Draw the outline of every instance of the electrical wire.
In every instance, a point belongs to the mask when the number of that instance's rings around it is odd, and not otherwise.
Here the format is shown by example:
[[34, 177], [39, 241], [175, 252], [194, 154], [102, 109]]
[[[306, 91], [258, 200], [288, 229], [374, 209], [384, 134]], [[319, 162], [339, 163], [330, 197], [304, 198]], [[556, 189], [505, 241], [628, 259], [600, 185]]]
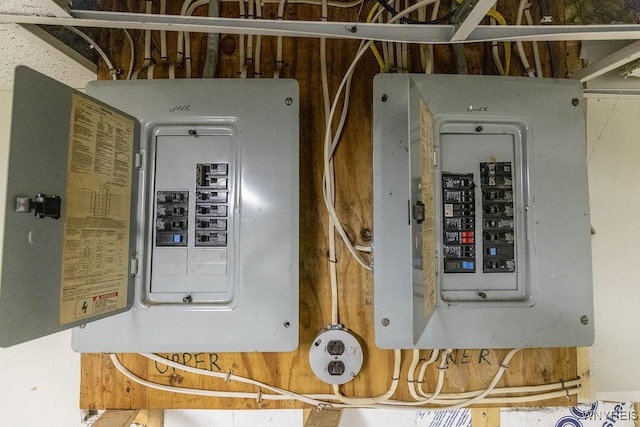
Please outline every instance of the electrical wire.
[[[284, 63], [283, 60], [283, 36], [279, 35], [276, 39], [276, 61], [274, 73], [274, 78], [279, 78]], [[278, 0], [278, 11], [277, 20], [284, 20], [284, 11], [287, 1], [288, 0]]]
[[[332, 394], [305, 394], [297, 393], [228, 372], [229, 373], [215, 372], [180, 364], [153, 354], [139, 354], [158, 363], [183, 371], [224, 380], [226, 382], [235, 381], [259, 387], [259, 392], [235, 392], [184, 388], [155, 383], [142, 378], [129, 371], [119, 360], [116, 354], [110, 354], [111, 359], [116, 369], [133, 381], [148, 387], [165, 391], [214, 397], [254, 399], [258, 402], [264, 400], [297, 400], [318, 407], [332, 407], [341, 408], [354, 407], [408, 409], [426, 405], [424, 401], [407, 402], [384, 399], [392, 396], [397, 386], [393, 380], [388, 392], [380, 396], [372, 398], [353, 398]], [[569, 397], [577, 394], [580, 389], [581, 379], [558, 383], [533, 386], [494, 388], [506, 369], [511, 358], [519, 349], [513, 349], [503, 360], [493, 380], [486, 389], [478, 391], [443, 394], [431, 403], [443, 406], [439, 407], [430, 407], [429, 410], [446, 410], [469, 405], [480, 401], [484, 404], [510, 404], [543, 400], [555, 398]], [[523, 392], [534, 392], [534, 394], [518, 396], [485, 397], [492, 394], [522, 393]], [[332, 403], [341, 399], [353, 403]], [[272, 393], [262, 393], [263, 388]]]
[[[160, 33], [161, 55], [160, 63], [151, 64], [147, 70], [147, 79], [153, 79], [156, 66], [166, 63], [168, 59], [167, 52], [167, 40], [166, 31], [162, 30]], [[166, 15], [166, 0], [160, 0], [160, 15]]]
[[[537, 77], [543, 77], [540, 57], [538, 45], [536, 41], [532, 41], [532, 47], [536, 72]], [[529, 26], [533, 25], [532, 17], [530, 12], [530, 8], [526, 8], [524, 12], [525, 17]]]
[[[253, 35], [248, 33], [246, 36], [247, 43], [246, 48], [246, 56], [245, 63], [243, 67], [243, 72], [242, 77], [247, 77], [250, 69], [254, 66]], [[254, 1], [249, 0], [247, 10], [247, 19], [254, 20], [254, 11], [255, 5]]]
[[[136, 69], [132, 76], [132, 79], [137, 79], [140, 73], [145, 69], [150, 66], [151, 62], [151, 30], [145, 30], [144, 33], [145, 37], [144, 46], [144, 59], [143, 63], [140, 68]], [[152, 14], [152, 0], [146, 0], [145, 5], [145, 14]]]
[[[261, 75], [261, 57], [262, 39], [262, 35], [256, 35], [256, 39], [254, 61], [254, 77], [258, 79]], [[262, 19], [262, 13], [261, 0], [255, 0], [255, 19]]]
[[[429, 21], [420, 21], [414, 20], [405, 16], [406, 14], [402, 15], [399, 19], [402, 23], [423, 25], [426, 24], [439, 24], [447, 21], [455, 15], [457, 8], [452, 10], [448, 13], [439, 18], [434, 19]], [[399, 15], [399, 12], [394, 8], [385, 0], [376, 0], [379, 4], [389, 12], [394, 17]]]
[[256, 386], [276, 393], [277, 394], [266, 394], [259, 391], [258, 393], [219, 391], [185, 388], [172, 386], [168, 386], [148, 381], [134, 374], [125, 367], [119, 360], [116, 354], [110, 354], [110, 357], [115, 367], [128, 378], [133, 380], [148, 387], [166, 391], [215, 397], [240, 398], [248, 398], [258, 400], [297, 400], [315, 406], [331, 405], [328, 403], [296, 393], [276, 387], [251, 379], [233, 374], [232, 372], [224, 373], [209, 371], [180, 364], [152, 354], [138, 354], [159, 363], [190, 373], [222, 379], [227, 382], [235, 381]]
[[373, 405], [387, 401], [394, 395], [397, 389], [400, 378], [401, 356], [401, 350], [396, 349], [394, 352], [394, 366], [391, 384], [388, 390], [384, 394], [374, 397], [365, 398], [359, 397], [348, 397], [342, 394], [338, 385], [334, 385], [333, 388], [334, 394], [340, 402], [347, 404], [360, 405]]
[[[421, 64], [423, 69], [426, 74], [430, 74], [434, 72], [434, 48], [433, 44], [421, 44], [419, 52], [420, 52]], [[440, 5], [440, 0], [436, 0], [433, 5], [431, 16], [431, 20], [435, 20], [438, 14]], [[426, 20], [426, 5], [418, 10], [418, 20]]]
[[98, 46], [93, 39], [83, 32], [74, 27], [67, 26], [67, 29], [73, 32], [88, 42], [91, 49], [95, 49], [107, 66], [111, 75], [113, 80], [117, 80], [117, 76], [118, 72], [113, 65], [113, 64], [106, 54], [103, 49]]
[[[238, 71], [240, 78], [246, 78], [246, 63], [245, 40], [245, 34], [239, 34], [239, 44], [238, 49], [239, 53], [238, 58], [239, 58]], [[242, 19], [246, 19], [245, 0], [238, 0], [239, 6], [239, 17]]]
[[[508, 76], [509, 74], [511, 59], [511, 43], [507, 41], [508, 42], [504, 42], [505, 62], [504, 67], [501, 67], [505, 76]], [[506, 19], [498, 11], [494, 9], [490, 9], [485, 15], [495, 20], [499, 24], [505, 26], [507, 25]], [[499, 56], [497, 47], [497, 43], [496, 45], [494, 57], [494, 61], [498, 58], [497, 64], [499, 61]]]
[[[412, 351], [413, 353], [412, 361], [408, 373], [408, 387], [411, 395], [414, 400], [420, 400], [421, 396], [417, 394], [414, 377], [415, 371], [420, 360], [419, 355], [420, 350], [416, 349]], [[440, 349], [433, 349], [430, 358], [422, 364], [425, 368], [437, 360], [439, 353]], [[423, 394], [422, 397], [426, 397]]]
[[128, 72], [126, 78], [128, 80], [130, 80], [132, 76], [134, 70], [135, 54], [135, 45], [132, 37], [130, 33], [127, 29], [123, 29], [123, 31], [129, 43], [130, 53], [130, 60]]
[[[346, 2], [332, 1], [328, 1], [327, 4], [328, 6], [338, 8], [350, 8], [359, 6], [364, 2], [361, 0], [355, 0], [357, 1]], [[287, 3], [294, 4], [300, 4], [317, 6], [321, 6], [322, 0], [288, 0]], [[280, 0], [261, 0], [261, 4], [276, 4], [280, 3]], [[227, 2], [235, 2], [238, 0], [220, 0]], [[246, 1], [251, 1], [249, 0], [243, 0]]]
[[[521, 61], [525, 71], [529, 77], [535, 77], [535, 69], [531, 67], [525, 53], [522, 41], [516, 41], [517, 50]], [[516, 21], [516, 25], [521, 25], [524, 12], [525, 8], [529, 8], [530, 4], [527, 0], [520, 0], [517, 15]]]
[[[371, 267], [368, 263], [364, 261], [351, 242], [338, 217], [331, 195], [330, 189], [333, 188], [331, 184], [332, 176], [331, 159], [339, 141], [342, 132], [337, 131], [335, 137], [332, 137], [332, 123], [337, 109], [338, 101], [345, 87], [349, 86], [353, 72], [357, 64], [373, 42], [363, 40], [357, 53], [352, 63], [349, 67], [336, 92], [336, 96], [332, 104], [330, 109], [325, 131], [324, 157], [323, 198], [329, 217], [330, 222], [333, 222], [336, 231], [343, 241], [348, 250], [360, 265], [370, 271]], [[406, 15], [416, 10], [424, 5], [432, 2], [434, 0], [424, 0], [407, 8], [390, 19], [389, 23], [396, 22]], [[346, 109], [343, 108], [343, 117], [346, 117]], [[345, 101], [347, 95], [349, 91], [345, 93]]]
[[[511, 57], [511, 43], [507, 41], [508, 42], [504, 42], [505, 62], [504, 68], [500, 62], [497, 42], [492, 42], [492, 56], [497, 70], [500, 75], [508, 76], [510, 67]], [[506, 26], [507, 24], [506, 20], [503, 15], [498, 12], [495, 8], [491, 8], [486, 12], [486, 16], [490, 17], [492, 20], [491, 24], [494, 25], [494, 21], [498, 23], [499, 25]], [[457, 4], [461, 4], [463, 0], [456, 0]]]
[[[386, 65], [383, 58], [380, 53], [374, 42], [370, 46], [372, 52], [380, 68], [380, 73], [386, 73]], [[375, 2], [367, 17], [366, 22], [368, 23], [372, 22], [373, 17], [379, 7], [379, 3]]]
[[446, 349], [441, 355], [441, 361], [438, 367], [438, 378], [436, 386], [433, 393], [430, 395], [424, 392], [422, 385], [424, 382], [424, 376], [422, 376], [426, 370], [426, 367], [431, 363], [431, 359], [422, 365], [426, 365], [424, 370], [421, 369], [421, 375], [419, 378], [419, 385], [418, 389], [423, 399], [415, 399], [424, 404], [433, 402], [440, 394], [442, 390], [444, 383], [445, 374], [448, 367], [448, 362], [447, 358], [452, 351], [452, 349]]

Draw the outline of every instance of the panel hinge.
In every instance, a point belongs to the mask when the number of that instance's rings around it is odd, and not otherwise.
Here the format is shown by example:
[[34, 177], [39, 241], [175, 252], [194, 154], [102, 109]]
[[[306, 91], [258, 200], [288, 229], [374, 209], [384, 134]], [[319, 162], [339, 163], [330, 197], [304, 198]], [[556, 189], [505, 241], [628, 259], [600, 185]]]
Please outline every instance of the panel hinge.
[[138, 153], [135, 153], [135, 159], [134, 157], [135, 166], [136, 168], [140, 168], [142, 165], [142, 155], [139, 151]]
[[138, 273], [138, 268], [139, 264], [137, 256], [131, 258], [130, 267], [130, 276], [132, 277], [136, 277]]
[[59, 219], [61, 211], [61, 198], [55, 195], [51, 196], [47, 196], [46, 194], [37, 194], [33, 200], [27, 197], [16, 197], [16, 212], [27, 213], [31, 212], [33, 209], [36, 217], [41, 218], [48, 218]]
[[437, 152], [434, 151], [433, 154], [433, 165], [436, 166], [437, 166]]

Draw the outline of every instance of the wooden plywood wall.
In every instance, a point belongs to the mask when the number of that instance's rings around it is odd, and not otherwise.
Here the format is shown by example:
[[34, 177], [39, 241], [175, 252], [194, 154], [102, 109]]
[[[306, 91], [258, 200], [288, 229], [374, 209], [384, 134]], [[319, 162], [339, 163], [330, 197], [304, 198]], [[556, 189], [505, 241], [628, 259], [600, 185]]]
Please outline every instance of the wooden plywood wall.
[[[327, 216], [322, 198], [322, 152], [325, 125], [320, 74], [319, 39], [286, 39], [284, 43], [284, 65], [281, 76], [295, 78], [300, 84], [300, 343], [298, 351], [287, 353], [237, 353], [165, 354], [169, 359], [206, 369], [251, 377], [290, 390], [307, 393], [331, 393], [331, 388], [317, 379], [310, 370], [307, 359], [310, 345], [320, 329], [330, 323], [330, 295], [328, 271]], [[375, 231], [372, 227], [372, 156], [371, 135], [372, 81], [379, 68], [373, 56], [367, 53], [356, 69], [351, 94], [351, 104], [344, 134], [335, 158], [337, 210], [352, 241], [368, 246]], [[281, 408], [302, 407], [300, 403], [285, 401], [276, 402], [202, 397], [153, 390], [130, 381], [116, 371], [107, 355], [86, 353], [82, 357], [81, 408]], [[365, 359], [362, 371], [353, 381], [342, 387], [343, 393], [353, 396], [374, 396], [384, 393], [390, 385], [393, 367], [393, 351], [376, 349], [374, 341], [372, 277], [339, 244], [337, 258], [340, 291], [339, 298], [341, 322], [358, 335], [364, 345]], [[509, 386], [564, 381], [576, 378], [576, 349], [525, 349], [513, 359], [500, 384]], [[444, 392], [482, 389], [490, 382], [506, 352], [502, 349], [458, 350], [451, 354]], [[177, 371], [134, 354], [120, 355], [122, 362], [136, 374], [156, 383], [195, 388], [258, 391], [254, 388]], [[330, 93], [333, 95], [358, 46], [358, 41], [328, 40], [327, 45]], [[238, 77], [238, 36], [221, 34], [218, 77]], [[464, 50], [471, 74], [495, 74], [488, 44], [468, 45]], [[126, 70], [129, 59], [129, 50], [121, 30], [106, 30], [102, 41], [116, 66]], [[566, 75], [565, 44], [540, 44], [546, 76], [551, 76], [553, 68], [560, 78]], [[261, 78], [271, 78], [275, 67], [275, 37], [263, 37]], [[361, 12], [358, 7], [348, 9], [329, 8], [329, 20], [346, 21], [363, 20], [373, 3], [367, 0]], [[436, 46], [435, 51], [435, 73], [454, 73], [455, 69], [451, 46]], [[287, 5], [285, 19], [320, 20], [320, 7], [311, 5]], [[201, 76], [206, 47], [206, 36], [192, 35], [194, 79]], [[104, 3], [109, 10], [144, 12], [144, 1], [114, 1]], [[406, 381], [411, 352], [403, 351], [402, 378], [395, 399], [410, 399]], [[238, 17], [237, 2], [222, 2], [222, 16]], [[513, 23], [517, 4], [514, 0], [499, 10]], [[142, 32], [133, 31], [137, 46], [136, 67], [142, 63]], [[420, 72], [417, 47], [410, 45], [411, 71]], [[430, 368], [424, 390], [434, 390], [438, 370]], [[267, 3], [262, 10], [265, 18], [277, 18], [277, 5]], [[534, 405], [562, 405], [575, 402], [575, 399], [560, 398]], [[511, 75], [522, 75], [522, 69], [514, 54]], [[157, 66], [155, 78], [168, 77], [166, 66]], [[175, 34], [169, 34], [170, 58], [175, 54]], [[154, 60], [159, 61], [158, 34], [154, 33]], [[181, 4], [170, 1], [168, 13], [177, 14]], [[563, 17], [562, 2], [553, 2], [556, 16]], [[421, 351], [421, 358], [428, 358], [430, 350]], [[540, 16], [537, 10], [534, 2], [533, 16]], [[203, 324], [201, 333], [208, 333], [207, 326]], [[101, 78], [109, 78], [103, 68]], [[178, 77], [183, 76], [183, 69], [178, 69]], [[204, 6], [197, 13], [207, 13]], [[249, 78], [257, 78], [249, 71]]]

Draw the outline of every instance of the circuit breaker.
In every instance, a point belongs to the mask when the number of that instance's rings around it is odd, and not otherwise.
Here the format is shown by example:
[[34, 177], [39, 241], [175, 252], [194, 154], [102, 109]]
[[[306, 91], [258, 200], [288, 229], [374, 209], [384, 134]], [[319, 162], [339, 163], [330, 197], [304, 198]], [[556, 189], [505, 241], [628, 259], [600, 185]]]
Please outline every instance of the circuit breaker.
[[591, 345], [593, 338], [593, 304], [584, 115], [580, 84], [571, 81], [484, 76], [404, 75], [379, 75], [374, 81], [374, 301], [377, 345], [384, 348], [487, 348], [575, 346]]
[[0, 345], [7, 346], [73, 326], [72, 347], [81, 352], [284, 351], [298, 347], [298, 88], [295, 80], [262, 80], [218, 79], [91, 82], [84, 95], [22, 66], [16, 73], [2, 259], [2, 285], [0, 289]]

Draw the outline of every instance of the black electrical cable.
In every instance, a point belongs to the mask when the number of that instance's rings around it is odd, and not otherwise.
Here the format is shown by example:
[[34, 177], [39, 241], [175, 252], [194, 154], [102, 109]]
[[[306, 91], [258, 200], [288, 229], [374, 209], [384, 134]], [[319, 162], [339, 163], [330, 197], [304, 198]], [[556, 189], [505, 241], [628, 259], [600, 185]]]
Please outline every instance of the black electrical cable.
[[[457, 9], [455, 9], [443, 16], [434, 20], [428, 21], [419, 21], [406, 17], [401, 17], [400, 21], [407, 24], [438, 24], [447, 21], [453, 17]], [[388, 4], [386, 0], [376, 0], [382, 7], [394, 16], [398, 15], [398, 11], [390, 5]]]

